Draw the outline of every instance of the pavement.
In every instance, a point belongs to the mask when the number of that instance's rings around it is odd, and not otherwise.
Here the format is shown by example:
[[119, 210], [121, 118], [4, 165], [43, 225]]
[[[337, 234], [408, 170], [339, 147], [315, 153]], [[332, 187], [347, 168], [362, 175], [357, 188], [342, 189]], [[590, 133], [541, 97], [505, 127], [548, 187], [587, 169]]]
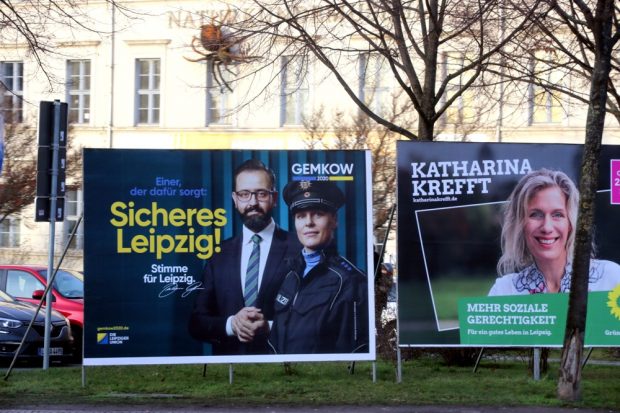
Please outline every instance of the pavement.
[[232, 407], [186, 406], [180, 407], [135, 405], [137, 406], [64, 405], [66, 406], [34, 406], [15, 409], [0, 409], [0, 413], [89, 413], [93, 412], [100, 413], [310, 413], [323, 412], [346, 413], [350, 412], [359, 413], [576, 413], [607, 413], [618, 412], [618, 410], [569, 408], [541, 407], [495, 407], [445, 406], [337, 406], [304, 407], [292, 406]]

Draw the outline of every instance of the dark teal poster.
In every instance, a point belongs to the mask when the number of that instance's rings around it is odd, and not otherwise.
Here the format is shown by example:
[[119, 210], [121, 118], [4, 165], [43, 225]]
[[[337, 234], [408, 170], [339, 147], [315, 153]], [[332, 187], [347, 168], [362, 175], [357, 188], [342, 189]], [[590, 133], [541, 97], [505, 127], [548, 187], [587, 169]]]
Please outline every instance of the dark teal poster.
[[[280, 151], [84, 149], [85, 299], [84, 365], [329, 360], [374, 360], [374, 311], [371, 253], [371, 200], [370, 157], [367, 151]], [[256, 232], [259, 242], [249, 237]]]

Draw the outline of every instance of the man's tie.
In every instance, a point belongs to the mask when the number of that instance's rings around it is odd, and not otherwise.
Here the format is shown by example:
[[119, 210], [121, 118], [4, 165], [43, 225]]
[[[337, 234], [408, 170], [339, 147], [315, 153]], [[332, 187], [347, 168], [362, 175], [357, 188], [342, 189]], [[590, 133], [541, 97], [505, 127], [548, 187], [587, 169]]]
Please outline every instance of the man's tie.
[[245, 282], [245, 290], [244, 297], [246, 307], [255, 306], [258, 290], [258, 284], [260, 260], [260, 250], [259, 243], [263, 240], [258, 234], [254, 234], [251, 239], [254, 244], [248, 263]]

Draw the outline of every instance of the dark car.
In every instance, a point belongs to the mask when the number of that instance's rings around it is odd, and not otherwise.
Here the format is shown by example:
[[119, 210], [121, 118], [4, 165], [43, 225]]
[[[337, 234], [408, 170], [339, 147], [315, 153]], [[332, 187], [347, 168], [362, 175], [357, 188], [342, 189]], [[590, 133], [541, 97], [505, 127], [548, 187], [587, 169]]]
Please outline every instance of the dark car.
[[[74, 339], [75, 347], [73, 351], [76, 360], [81, 357], [84, 314], [84, 285], [82, 273], [59, 269], [56, 275], [52, 290], [52, 308], [62, 314], [69, 320]], [[43, 266], [29, 265], [0, 265], [0, 289], [20, 301], [28, 302], [37, 305], [41, 299], [47, 282], [47, 268]]]
[[[19, 346], [36, 311], [36, 307], [31, 304], [18, 301], [0, 290], [0, 359], [5, 362], [12, 360]], [[56, 311], [52, 311], [50, 337], [50, 361], [66, 361], [72, 356], [73, 342], [70, 325], [66, 317]], [[45, 310], [42, 309], [37, 316], [20, 352], [18, 360], [24, 361], [41, 359], [43, 355], [45, 323]]]

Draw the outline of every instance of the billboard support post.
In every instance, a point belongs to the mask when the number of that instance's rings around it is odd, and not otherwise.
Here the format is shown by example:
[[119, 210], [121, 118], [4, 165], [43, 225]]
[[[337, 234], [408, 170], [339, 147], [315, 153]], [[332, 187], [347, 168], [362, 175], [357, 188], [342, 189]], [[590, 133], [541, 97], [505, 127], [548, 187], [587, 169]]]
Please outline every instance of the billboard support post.
[[481, 347], [478, 355], [473, 369], [473, 373], [476, 373], [479, 366], [481, 360], [483, 356], [484, 350], [485, 352], [485, 347]]
[[536, 346], [533, 350], [533, 372], [534, 380], [539, 381], [540, 379], [540, 370], [541, 352], [541, 348]]
[[376, 383], [377, 378], [376, 369], [376, 361], [373, 361], [372, 364], [372, 377], [373, 383]]
[[397, 346], [397, 366], [396, 381], [399, 385], [402, 381], [402, 362], [400, 346]]
[[582, 367], [585, 367], [594, 349], [594, 347], [590, 347], [588, 353], [583, 361]]

